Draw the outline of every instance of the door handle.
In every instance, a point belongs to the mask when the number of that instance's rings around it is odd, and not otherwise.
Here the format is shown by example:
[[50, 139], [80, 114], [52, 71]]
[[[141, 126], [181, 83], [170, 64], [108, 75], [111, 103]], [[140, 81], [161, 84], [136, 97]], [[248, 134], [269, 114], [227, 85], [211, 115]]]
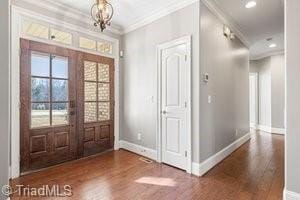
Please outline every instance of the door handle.
[[167, 111], [163, 110], [162, 113], [162, 114], [166, 115], [164, 114], [167, 114]]

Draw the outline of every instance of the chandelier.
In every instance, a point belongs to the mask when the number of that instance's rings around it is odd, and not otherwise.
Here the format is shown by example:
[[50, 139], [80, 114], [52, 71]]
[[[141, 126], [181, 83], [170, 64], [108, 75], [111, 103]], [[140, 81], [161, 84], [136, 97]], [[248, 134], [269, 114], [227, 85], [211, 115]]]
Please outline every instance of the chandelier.
[[101, 30], [102, 33], [105, 28], [106, 30], [106, 27], [111, 25], [111, 20], [113, 16], [114, 12], [114, 10], [111, 4], [105, 0], [96, 0], [96, 3], [92, 6], [91, 11], [91, 15], [94, 21], [94, 26], [97, 27], [99, 26]]

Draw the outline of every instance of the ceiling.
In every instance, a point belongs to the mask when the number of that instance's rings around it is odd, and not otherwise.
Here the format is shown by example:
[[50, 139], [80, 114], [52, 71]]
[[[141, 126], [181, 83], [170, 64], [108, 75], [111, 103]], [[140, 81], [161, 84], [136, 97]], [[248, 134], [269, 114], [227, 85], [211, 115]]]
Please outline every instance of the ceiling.
[[[224, 13], [235, 25], [249, 41], [250, 45], [250, 53], [252, 58], [257, 57], [260, 53], [260, 55], [270, 53], [268, 52], [283, 50], [284, 46], [284, 4], [282, 0], [256, 0], [257, 6], [249, 9], [245, 8], [245, 4], [250, 0], [213, 0], [215, 3]], [[269, 48], [269, 42], [266, 41], [267, 38], [274, 38], [272, 42], [276, 42], [277, 46], [276, 48]]]
[[[165, 11], [165, 9], [173, 6], [174, 5], [182, 4], [184, 2], [191, 2], [191, 0], [134, 0], [110, 0], [109, 2], [113, 5], [114, 9], [114, 16], [112, 22], [113, 25], [119, 27], [123, 30], [147, 18], [157, 14], [161, 11]], [[55, 0], [55, 2], [63, 5], [70, 6], [75, 9], [85, 13], [89, 15], [90, 13], [91, 6], [96, 0]]]

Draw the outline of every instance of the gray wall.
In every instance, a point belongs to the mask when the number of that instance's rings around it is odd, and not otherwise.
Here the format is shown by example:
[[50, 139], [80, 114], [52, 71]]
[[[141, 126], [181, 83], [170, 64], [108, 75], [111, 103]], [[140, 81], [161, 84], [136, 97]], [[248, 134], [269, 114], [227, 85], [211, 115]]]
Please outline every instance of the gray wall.
[[[192, 129], [193, 135], [193, 161], [198, 162], [199, 160], [199, 70], [199, 2], [193, 4], [162, 18], [150, 24], [124, 35], [122, 39], [122, 47], [125, 52], [125, 56], [122, 60], [123, 69], [121, 71], [121, 111], [120, 115], [121, 127], [121, 139], [127, 141], [147, 147], [147, 148], [156, 149], [156, 142], [157, 90], [157, 74], [156, 51], [157, 45], [186, 35], [192, 35], [192, 58], [193, 56], [192, 65], [192, 117], [193, 125]], [[140, 142], [137, 137], [138, 133], [142, 133], [142, 139]]]
[[[0, 25], [1, 29], [0, 36], [0, 65], [1, 63], [0, 70], [0, 92], [1, 96], [0, 101], [0, 156], [1, 160], [0, 165], [0, 189], [4, 185], [8, 185], [9, 161], [9, 9], [8, 0], [0, 0]], [[5, 198], [0, 190], [0, 199], [7, 199]]]
[[285, 98], [285, 72], [284, 54], [271, 56], [257, 60], [250, 60], [250, 72], [258, 73], [259, 77], [259, 124], [268, 127], [284, 129], [284, 120]]
[[287, 116], [286, 123], [286, 165], [285, 169], [286, 175], [285, 188], [290, 191], [296, 192], [300, 194], [300, 158], [299, 154], [300, 150], [300, 127], [299, 123], [300, 117], [300, 108], [299, 104], [300, 100], [300, 68], [299, 64], [300, 40], [300, 26], [299, 22], [300, 14], [300, 0], [286, 0], [286, 22], [285, 20], [286, 26], [286, 118]]
[[[201, 154], [200, 160], [203, 161], [229, 145], [236, 140], [249, 132], [249, 51], [241, 41], [237, 38], [233, 40], [229, 40], [223, 36], [223, 23], [208, 10], [208, 8], [201, 4], [201, 8], [200, 12], [201, 16], [200, 55], [201, 74], [205, 73], [209, 73], [210, 79], [208, 84], [201, 83], [200, 104], [200, 150]], [[208, 105], [208, 95], [212, 95], [212, 103]], [[237, 129], [238, 134], [235, 135]]]
[[271, 119], [272, 123], [272, 128], [281, 128], [281, 129], [285, 128], [285, 119], [284, 121], [285, 116], [284, 111], [285, 113], [285, 60], [284, 55], [276, 55], [271, 57], [271, 80], [272, 84], [271, 88], [272, 88], [271, 94], [272, 108], [272, 112], [271, 110], [272, 115]]

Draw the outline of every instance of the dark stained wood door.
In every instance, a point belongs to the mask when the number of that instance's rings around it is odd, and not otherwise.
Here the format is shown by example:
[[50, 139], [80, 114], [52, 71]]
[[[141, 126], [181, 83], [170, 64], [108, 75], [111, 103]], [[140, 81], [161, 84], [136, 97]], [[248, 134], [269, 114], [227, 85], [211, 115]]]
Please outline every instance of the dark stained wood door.
[[21, 39], [20, 83], [21, 108], [21, 129], [20, 133], [21, 137], [21, 172], [39, 169], [77, 158], [78, 138], [76, 134], [76, 118], [76, 80], [77, 52], [72, 50], [55, 46], [32, 41]]
[[79, 62], [77, 74], [79, 75], [77, 80], [78, 88], [77, 94], [78, 104], [78, 114], [79, 136], [79, 157], [87, 156], [108, 150], [113, 149], [114, 141], [114, 59], [85, 53], [81, 53], [78, 57]]
[[85, 53], [43, 43], [21, 39], [20, 81], [21, 111], [21, 129], [20, 133], [21, 137], [21, 173], [46, 167], [113, 149], [114, 141], [114, 59]]

